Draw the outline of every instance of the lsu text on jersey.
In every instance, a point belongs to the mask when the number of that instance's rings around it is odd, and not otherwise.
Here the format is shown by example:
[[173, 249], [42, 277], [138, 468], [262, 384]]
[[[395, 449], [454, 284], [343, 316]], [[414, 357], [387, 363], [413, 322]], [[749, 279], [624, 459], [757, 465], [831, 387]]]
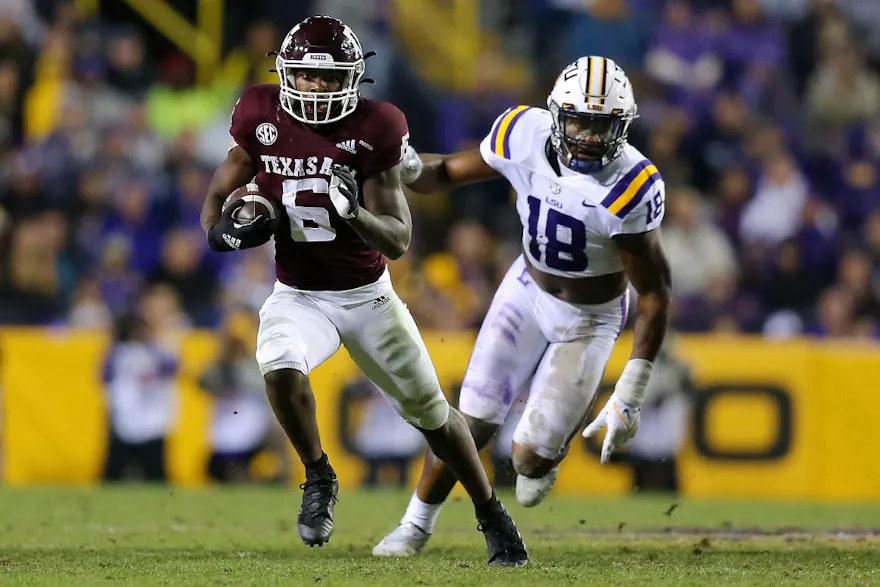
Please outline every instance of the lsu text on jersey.
[[542, 272], [569, 278], [596, 276], [623, 271], [614, 236], [644, 233], [659, 227], [664, 216], [664, 183], [656, 167], [631, 145], [625, 144], [620, 155], [600, 170], [587, 174], [550, 164], [555, 152], [548, 147], [552, 124], [550, 111], [520, 105], [502, 114], [479, 146], [483, 159], [509, 181], [516, 192], [516, 206], [522, 225], [522, 256], [514, 262], [497, 291], [477, 339], [461, 391], [460, 406], [463, 413], [490, 423], [502, 423], [516, 397], [528, 395], [526, 408], [512, 440], [547, 459], [556, 459], [586, 418], [614, 344], [627, 321], [628, 293], [605, 303], [596, 305], [572, 305], [545, 292], [529, 277], [525, 259]]

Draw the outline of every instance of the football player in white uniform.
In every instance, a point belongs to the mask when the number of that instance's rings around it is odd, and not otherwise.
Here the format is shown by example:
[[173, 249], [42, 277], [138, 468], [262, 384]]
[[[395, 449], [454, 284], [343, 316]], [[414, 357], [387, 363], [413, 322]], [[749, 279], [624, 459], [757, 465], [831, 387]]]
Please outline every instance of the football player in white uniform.
[[[450, 155], [419, 156], [410, 149], [404, 159], [402, 178], [415, 192], [428, 193], [503, 175], [517, 191], [516, 205], [523, 227], [522, 254], [513, 264], [499, 287], [477, 339], [461, 390], [460, 403], [478, 447], [486, 446], [521, 391], [529, 393], [524, 413], [513, 435], [512, 458], [517, 475], [516, 496], [523, 506], [537, 505], [550, 492], [571, 440], [584, 425], [615, 341], [625, 325], [630, 282], [638, 294], [632, 353], [609, 401], [582, 434], [587, 437], [607, 427], [601, 458], [606, 463], [612, 451], [633, 437], [638, 427], [640, 409], [655, 358], [665, 335], [670, 294], [670, 271], [659, 242], [658, 228], [664, 216], [664, 184], [656, 167], [627, 142], [628, 128], [638, 113], [631, 86], [623, 70], [610, 59], [594, 56], [580, 58], [562, 70], [547, 101], [549, 109], [520, 106], [507, 110], [496, 121], [479, 149]], [[399, 526], [372, 550], [376, 556], [408, 556], [419, 553], [429, 538], [441, 507], [457, 480], [448, 468], [429, 452], [419, 485]]]

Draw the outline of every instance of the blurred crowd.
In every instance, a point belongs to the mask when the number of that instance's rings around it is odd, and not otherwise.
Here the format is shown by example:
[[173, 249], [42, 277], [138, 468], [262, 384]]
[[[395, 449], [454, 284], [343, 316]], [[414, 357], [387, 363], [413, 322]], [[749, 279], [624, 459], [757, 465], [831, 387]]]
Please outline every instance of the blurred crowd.
[[[632, 127], [630, 140], [658, 166], [667, 184], [667, 212], [662, 239], [673, 270], [675, 328], [687, 332], [752, 332], [780, 338], [804, 333], [816, 336], [877, 338], [880, 298], [880, 2], [866, 0], [523, 0], [504, 10], [499, 4], [492, 20], [505, 30], [525, 33], [515, 47], [532, 66], [537, 89], [520, 94], [531, 103], [541, 104], [561, 64], [586, 54], [603, 54], [623, 65], [633, 82], [641, 114]], [[488, 117], [474, 127], [485, 128], [491, 121]], [[489, 219], [496, 208], [479, 211]]]
[[[878, 337], [880, 291], [880, 2], [867, 0], [479, 0], [482, 39], [473, 91], [429, 86], [395, 31], [395, 16], [387, 0], [323, 0], [290, 3], [228, 1], [233, 28], [224, 33], [224, 60], [209, 84], [197, 84], [194, 64], [167, 44], [157, 43], [145, 24], [116, 15], [81, 16], [71, 3], [49, 0], [5, 0], [0, 6], [0, 323], [49, 324], [102, 328], [133, 307], [145, 288], [165, 287], [181, 326], [217, 327], [234, 308], [254, 313], [271, 290], [274, 275], [271, 246], [224, 256], [208, 251], [197, 218], [211, 173], [225, 155], [230, 110], [243, 86], [273, 80], [265, 53], [276, 48], [287, 29], [308, 12], [342, 16], [378, 56], [368, 62], [369, 73], [380, 82], [364, 91], [400, 105], [410, 120], [413, 146], [425, 153], [474, 146], [500, 112], [514, 103], [543, 104], [558, 70], [579, 55], [600, 54], [618, 60], [632, 78], [641, 115], [633, 126], [630, 140], [657, 164], [666, 181], [668, 209], [662, 236], [673, 270], [676, 328], [682, 331], [762, 332], [770, 336]], [[431, 197], [412, 196], [416, 235], [411, 253], [391, 265], [398, 287], [423, 328], [464, 329], [478, 326], [506, 266], [518, 252], [519, 229], [507, 183], [497, 181]], [[502, 83], [499, 72], [524, 62], [529, 74], [518, 84]]]

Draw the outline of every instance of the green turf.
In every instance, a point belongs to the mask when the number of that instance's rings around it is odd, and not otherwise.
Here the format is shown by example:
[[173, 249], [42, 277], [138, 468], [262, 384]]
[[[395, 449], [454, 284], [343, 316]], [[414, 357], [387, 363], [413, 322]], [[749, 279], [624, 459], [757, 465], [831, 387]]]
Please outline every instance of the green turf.
[[0, 490], [0, 585], [303, 585], [338, 586], [371, 585], [553, 586], [570, 585], [743, 585], [880, 585], [880, 529], [880, 504], [834, 505], [783, 503], [673, 501], [669, 498], [613, 499], [552, 499], [529, 511], [518, 506], [511, 495], [503, 495], [530, 548], [533, 560], [526, 569], [487, 569], [485, 551], [469, 505], [459, 499], [447, 505], [431, 543], [421, 557], [401, 561], [370, 558], [371, 546], [396, 524], [409, 496], [403, 493], [345, 492], [337, 508], [337, 527], [331, 543], [321, 549], [303, 547], [296, 532], [297, 491], [253, 488], [249, 489], [187, 491], [164, 488], [121, 488], [110, 490]]

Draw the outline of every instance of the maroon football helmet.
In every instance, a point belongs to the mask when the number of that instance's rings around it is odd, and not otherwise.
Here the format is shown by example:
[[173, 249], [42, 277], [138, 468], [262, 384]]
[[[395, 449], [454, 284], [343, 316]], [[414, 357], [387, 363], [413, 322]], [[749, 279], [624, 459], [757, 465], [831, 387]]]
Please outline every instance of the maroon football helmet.
[[[358, 88], [365, 71], [365, 58], [361, 44], [351, 28], [338, 19], [326, 16], [313, 16], [304, 20], [292, 28], [285, 38], [276, 57], [276, 68], [280, 81], [280, 102], [285, 111], [297, 120], [309, 124], [323, 124], [335, 122], [352, 113], [357, 106], [359, 95]], [[304, 69], [334, 70], [339, 73], [342, 84], [338, 91], [318, 92], [306, 92], [297, 90], [295, 82], [295, 73]]]

